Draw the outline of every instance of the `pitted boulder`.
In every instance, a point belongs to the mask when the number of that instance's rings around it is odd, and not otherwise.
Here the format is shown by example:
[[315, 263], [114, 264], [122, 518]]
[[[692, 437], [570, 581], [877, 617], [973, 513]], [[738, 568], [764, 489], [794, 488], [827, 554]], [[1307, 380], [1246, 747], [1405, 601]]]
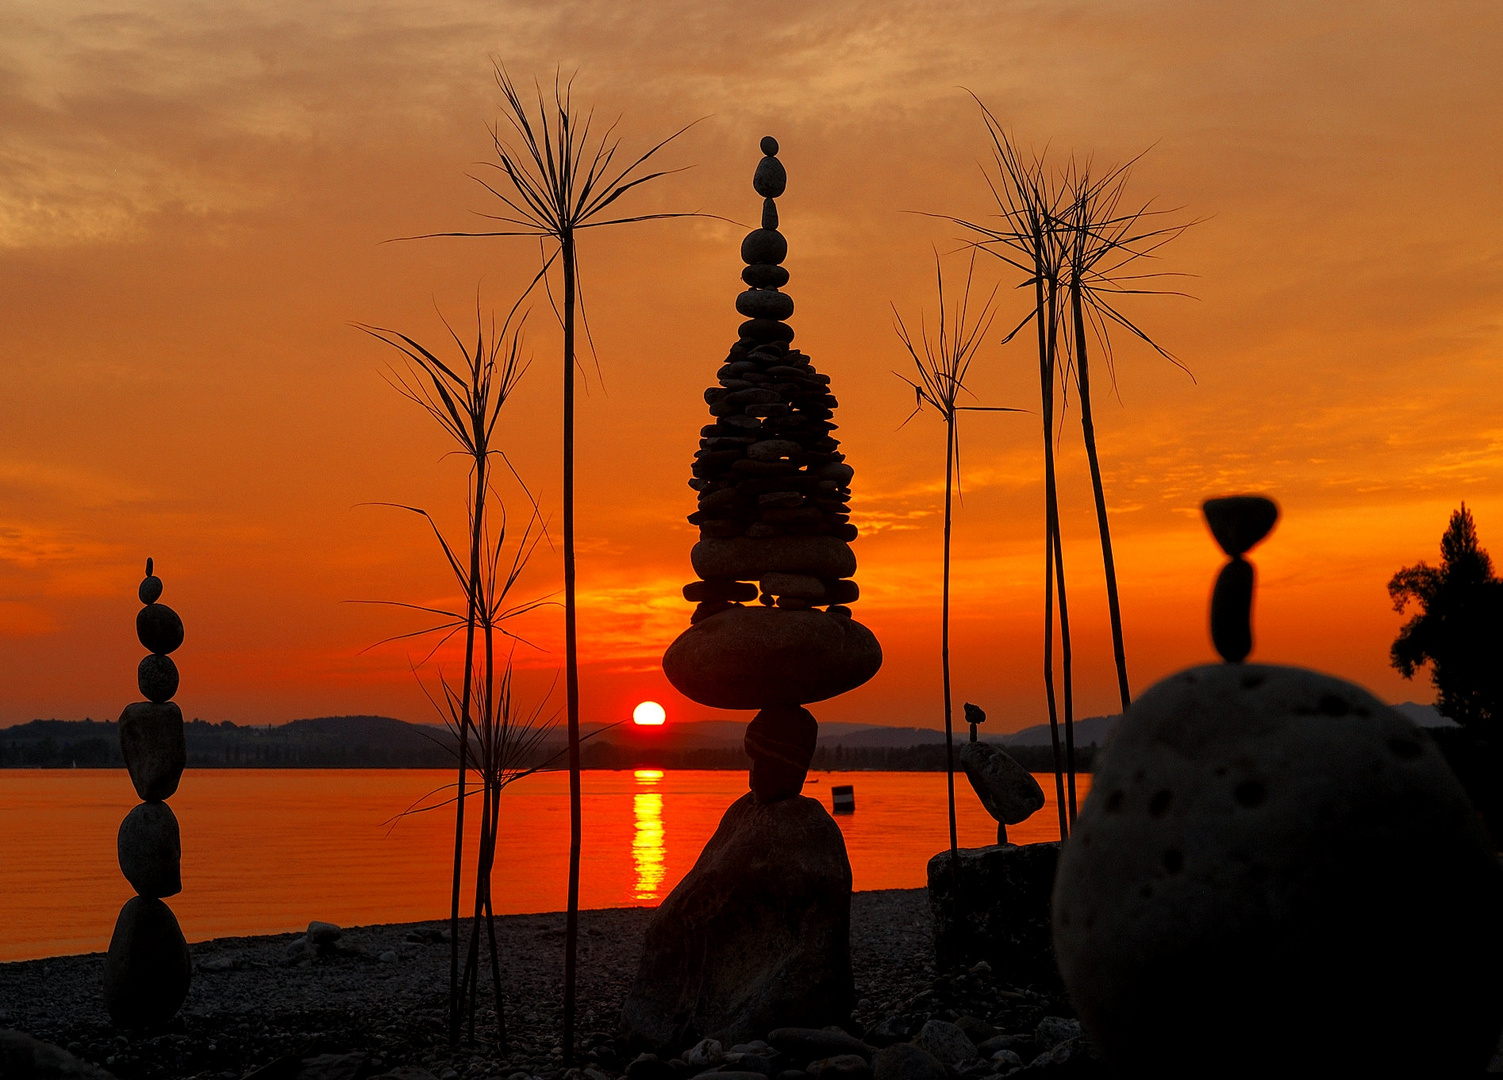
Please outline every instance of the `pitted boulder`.
[[714, 708], [755, 709], [770, 705], [800, 705], [831, 698], [866, 683], [880, 668], [883, 652], [868, 628], [847, 617], [820, 611], [734, 607], [694, 623], [671, 644], [663, 658], [663, 669], [673, 686], [692, 700]]
[[181, 710], [175, 702], [138, 702], [127, 706], [121, 716], [118, 730], [122, 754], [137, 794], [144, 801], [162, 801], [171, 797], [177, 789], [186, 761], [186, 747]]
[[657, 910], [647, 928], [641, 966], [622, 1011], [621, 1032], [632, 1046], [670, 1052], [705, 1036], [733, 1046], [784, 1026], [833, 1024], [848, 1019], [854, 996], [849, 944], [851, 872], [841, 831], [818, 801], [800, 796], [761, 805], [749, 793], [730, 807], [692, 869]]
[[1132, 703], [1096, 762], [1093, 787], [1060, 859], [1053, 903], [1053, 938], [1061, 972], [1087, 1031], [1121, 1076], [1285, 1076], [1292, 1061], [1308, 1076], [1453, 1076], [1481, 1072], [1503, 1028], [1503, 923], [1503, 871], [1474, 811], [1428, 736], [1361, 688], [1319, 673], [1288, 667], [1228, 663], [1194, 668], [1165, 679]]

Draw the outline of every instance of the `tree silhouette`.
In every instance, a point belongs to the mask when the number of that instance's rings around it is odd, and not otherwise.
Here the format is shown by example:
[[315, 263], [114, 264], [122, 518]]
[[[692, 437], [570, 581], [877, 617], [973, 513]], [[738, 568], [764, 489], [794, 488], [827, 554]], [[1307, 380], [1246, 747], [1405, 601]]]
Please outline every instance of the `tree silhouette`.
[[1424, 562], [1398, 570], [1387, 585], [1396, 611], [1403, 612], [1411, 601], [1420, 608], [1401, 629], [1391, 648], [1390, 662], [1406, 678], [1412, 678], [1419, 667], [1430, 664], [1432, 682], [1439, 694], [1438, 711], [1485, 737], [1495, 736], [1503, 717], [1503, 581], [1494, 575], [1489, 554], [1479, 546], [1474, 520], [1464, 503], [1453, 514], [1441, 541], [1441, 565], [1435, 568]]

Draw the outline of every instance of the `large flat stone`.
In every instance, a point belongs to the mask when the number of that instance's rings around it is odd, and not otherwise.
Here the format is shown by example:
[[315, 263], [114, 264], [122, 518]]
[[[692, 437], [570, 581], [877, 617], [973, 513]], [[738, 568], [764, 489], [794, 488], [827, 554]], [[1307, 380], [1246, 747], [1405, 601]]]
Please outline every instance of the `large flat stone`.
[[691, 562], [696, 573], [702, 578], [731, 578], [739, 580], [759, 580], [764, 573], [785, 573], [807, 575], [823, 579], [853, 578], [857, 567], [856, 556], [847, 542], [827, 536], [780, 536], [761, 538], [701, 539], [691, 550]]
[[729, 1045], [761, 1037], [777, 1027], [821, 1027], [846, 1020], [855, 999], [849, 945], [851, 872], [841, 831], [818, 801], [801, 796], [760, 805], [748, 793], [729, 808], [692, 869], [666, 899], [648, 924], [640, 969], [622, 1010], [622, 1033], [632, 1046], [670, 1052], [708, 1036]]
[[882, 665], [881, 647], [868, 629], [846, 616], [811, 610], [800, 611], [759, 607], [733, 607], [691, 625], [669, 647], [663, 658], [663, 668], [672, 685], [692, 700], [717, 709], [757, 709], [771, 705], [800, 705], [835, 697], [867, 682]]

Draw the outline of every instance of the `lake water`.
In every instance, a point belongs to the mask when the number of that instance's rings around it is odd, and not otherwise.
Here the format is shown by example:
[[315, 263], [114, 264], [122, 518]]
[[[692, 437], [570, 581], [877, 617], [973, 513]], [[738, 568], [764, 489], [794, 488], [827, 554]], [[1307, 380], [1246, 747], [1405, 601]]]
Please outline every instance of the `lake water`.
[[[189, 940], [300, 930], [313, 918], [354, 925], [439, 919], [448, 912], [453, 838], [453, 807], [398, 816], [453, 779], [447, 770], [189, 770], [171, 803], [182, 829], [184, 892], [169, 900]], [[137, 800], [124, 770], [0, 770], [0, 962], [106, 949], [118, 910], [133, 892], [118, 870], [115, 849], [118, 823]], [[582, 908], [656, 905], [689, 870], [729, 804], [747, 791], [744, 771], [588, 771], [583, 776]], [[812, 773], [804, 792], [830, 808], [832, 784], [854, 784], [856, 811], [834, 816], [844, 834], [857, 890], [922, 887], [928, 858], [949, 844], [944, 773]], [[502, 833], [492, 885], [498, 914], [554, 911], [565, 907], [568, 835], [567, 775], [549, 772], [519, 781], [502, 795]], [[960, 846], [993, 844], [996, 829], [962, 776], [956, 778]], [[1026, 823], [1009, 828], [1010, 839], [1024, 843], [1058, 838], [1052, 774], [1036, 774], [1050, 802]], [[1079, 776], [1079, 799], [1089, 790], [1090, 776]]]

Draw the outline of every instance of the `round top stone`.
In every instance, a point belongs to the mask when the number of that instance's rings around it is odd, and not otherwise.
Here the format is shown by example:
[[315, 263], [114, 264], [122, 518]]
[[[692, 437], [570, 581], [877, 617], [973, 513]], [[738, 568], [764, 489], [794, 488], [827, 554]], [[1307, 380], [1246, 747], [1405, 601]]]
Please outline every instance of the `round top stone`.
[[1278, 518], [1278, 507], [1272, 500], [1262, 496], [1241, 495], [1208, 500], [1203, 503], [1202, 510], [1213, 535], [1226, 554], [1234, 558], [1243, 554], [1257, 544], [1271, 531]]
[[769, 156], [776, 156], [779, 150], [779, 145], [776, 139], [771, 136], [766, 136], [761, 139], [760, 148], [763, 154]]

